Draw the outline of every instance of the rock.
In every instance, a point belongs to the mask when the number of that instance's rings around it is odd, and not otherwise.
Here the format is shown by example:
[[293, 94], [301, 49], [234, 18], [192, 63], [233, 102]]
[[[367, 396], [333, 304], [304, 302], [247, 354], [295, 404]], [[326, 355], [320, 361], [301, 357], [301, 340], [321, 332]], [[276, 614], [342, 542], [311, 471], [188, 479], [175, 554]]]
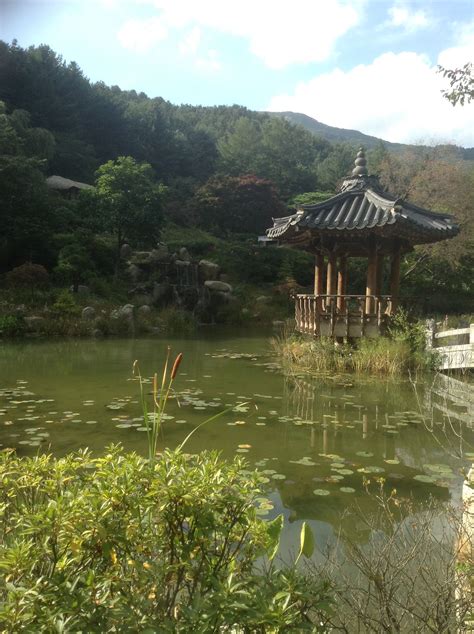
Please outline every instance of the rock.
[[131, 264], [140, 265], [145, 264], [149, 264], [150, 262], [150, 258], [151, 252], [149, 251], [134, 251], [130, 259]]
[[219, 277], [220, 280], [227, 283], [230, 283], [230, 279], [229, 275], [222, 273], [221, 273]]
[[134, 283], [138, 282], [142, 276], [142, 272], [139, 267], [135, 264], [130, 264], [127, 269], [126, 272], [127, 274]]
[[133, 320], [134, 315], [135, 311], [135, 306], [132, 304], [127, 304], [120, 308], [120, 316], [127, 319], [132, 320]]
[[199, 278], [201, 282], [209, 280], [218, 280], [220, 269], [219, 265], [207, 260], [202, 259], [199, 263]]
[[133, 297], [134, 304], [138, 307], [151, 304], [153, 300], [153, 297], [149, 294], [138, 294]]
[[275, 328], [280, 328], [285, 326], [285, 321], [279, 320], [275, 320], [272, 322], [272, 326]]
[[42, 324], [44, 322], [44, 318], [40, 316], [28, 316], [24, 318], [24, 320], [28, 328], [29, 329], [33, 331], [37, 330]]
[[183, 269], [189, 268], [190, 264], [191, 264], [190, 261], [182, 260], [183, 259], [178, 259], [176, 260], [175, 261], [175, 265], [180, 268]]
[[[78, 285], [77, 291], [77, 295], [79, 295], [84, 296], [89, 294], [90, 290], [88, 286], [86, 285]], [[70, 286], [69, 291], [74, 294], [74, 286]]]
[[104, 333], [98, 328], [97, 328], [92, 331], [92, 336], [96, 338], [99, 338], [104, 336]]
[[112, 310], [110, 314], [110, 318], [115, 320], [120, 319], [128, 320], [133, 322], [135, 307], [133, 304], [127, 304], [119, 308]]
[[151, 251], [150, 255], [150, 259], [154, 262], [160, 262], [168, 260], [169, 256], [169, 251], [166, 245], [162, 243], [158, 243], [157, 247]]
[[146, 304], [144, 304], [140, 306], [139, 307], [137, 311], [139, 316], [144, 317], [149, 317], [152, 311], [150, 306]]
[[241, 314], [245, 316], [250, 314], [250, 310], [249, 309], [244, 307], [243, 309], [242, 307]]
[[21, 304], [16, 306], [15, 306], [13, 310], [14, 314], [18, 316], [24, 316], [26, 312], [26, 308], [25, 304]]
[[183, 247], [179, 249], [179, 259], [187, 262], [191, 262], [191, 257], [186, 247]]
[[90, 320], [95, 318], [96, 312], [95, 308], [91, 306], [86, 306], [82, 311], [82, 315], [81, 315], [83, 320]]
[[133, 252], [133, 250], [129, 244], [124, 244], [121, 246], [120, 253], [120, 258], [126, 260], [127, 260], [132, 256]]
[[255, 300], [256, 303], [267, 303], [271, 301], [271, 297], [261, 295], [263, 296], [258, 296]]
[[157, 283], [155, 282], [153, 287], [152, 296], [152, 304], [159, 304], [165, 302], [169, 297], [171, 293], [171, 288], [168, 282]]
[[222, 281], [212, 280], [208, 280], [204, 282], [205, 288], [212, 292], [216, 292], [231, 293], [233, 288], [227, 283]]

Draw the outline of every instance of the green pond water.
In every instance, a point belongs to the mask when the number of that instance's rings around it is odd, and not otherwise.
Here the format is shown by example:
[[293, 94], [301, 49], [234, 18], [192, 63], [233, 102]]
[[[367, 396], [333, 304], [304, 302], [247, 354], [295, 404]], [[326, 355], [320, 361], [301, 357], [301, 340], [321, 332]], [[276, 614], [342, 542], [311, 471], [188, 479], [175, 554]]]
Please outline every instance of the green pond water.
[[100, 454], [108, 444], [121, 442], [127, 449], [146, 454], [146, 437], [140, 415], [138, 382], [132, 378], [132, 362], [139, 360], [142, 376], [149, 377], [161, 370], [168, 342], [172, 348], [172, 359], [180, 351], [185, 355], [174, 385], [177, 397], [169, 402], [161, 445], [176, 446], [199, 422], [231, 406], [233, 410], [197, 432], [186, 447], [189, 452], [218, 448], [226, 458], [240, 455], [248, 461], [248, 468], [261, 470], [267, 501], [257, 513], [270, 519], [283, 512], [287, 519], [284, 539], [289, 547], [296, 544], [302, 520], [310, 521], [321, 547], [335, 539], [341, 526], [358, 540], [368, 539], [360, 514], [372, 512], [374, 506], [364, 487], [363, 480], [383, 477], [388, 490], [395, 488], [398, 495], [421, 501], [431, 496], [442, 501], [460, 502], [462, 471], [473, 458], [473, 432], [461, 402], [450, 402], [431, 376], [414, 388], [409, 380], [387, 381], [367, 378], [343, 377], [328, 379], [285, 379], [271, 355], [267, 336], [249, 333], [230, 334], [213, 332], [198, 338], [173, 340], [124, 340], [3, 343], [0, 356], [0, 446], [15, 448], [20, 455], [33, 455], [39, 451], [50, 451], [59, 456], [84, 446]]

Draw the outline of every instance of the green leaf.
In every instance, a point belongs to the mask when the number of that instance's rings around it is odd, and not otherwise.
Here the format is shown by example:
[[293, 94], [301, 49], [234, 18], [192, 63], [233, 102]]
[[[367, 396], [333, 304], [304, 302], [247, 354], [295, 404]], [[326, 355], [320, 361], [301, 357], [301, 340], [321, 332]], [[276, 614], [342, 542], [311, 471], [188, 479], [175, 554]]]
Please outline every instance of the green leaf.
[[303, 522], [300, 535], [300, 550], [297, 558], [295, 563], [297, 563], [302, 555], [310, 559], [314, 551], [314, 536], [312, 530], [306, 522]]
[[273, 520], [267, 523], [266, 527], [267, 529], [267, 534], [269, 538], [269, 545], [267, 550], [270, 561], [274, 558], [279, 548], [281, 534], [284, 522], [284, 517], [281, 513]]

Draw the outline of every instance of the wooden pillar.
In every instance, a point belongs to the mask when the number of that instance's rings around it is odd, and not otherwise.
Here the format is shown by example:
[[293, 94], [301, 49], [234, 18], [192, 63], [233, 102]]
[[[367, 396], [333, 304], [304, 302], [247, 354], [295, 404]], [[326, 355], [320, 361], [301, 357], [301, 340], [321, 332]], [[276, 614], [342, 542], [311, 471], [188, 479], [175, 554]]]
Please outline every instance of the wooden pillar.
[[381, 254], [377, 254], [377, 268], [376, 289], [375, 294], [378, 296], [382, 295], [383, 277], [383, 272], [384, 256]]
[[319, 295], [323, 294], [323, 278], [324, 260], [324, 256], [319, 253], [316, 256], [315, 264], [314, 287], [314, 295], [318, 296]]
[[[326, 295], [336, 295], [337, 273], [337, 265], [336, 256], [333, 250], [329, 254], [327, 268], [326, 291]], [[332, 305], [332, 300], [329, 299], [327, 303]]]
[[375, 309], [375, 303], [373, 297], [376, 293], [377, 267], [377, 257], [376, 244], [375, 241], [370, 244], [369, 251], [367, 278], [366, 292], [365, 313], [368, 314], [373, 313]]
[[398, 304], [400, 281], [400, 267], [401, 257], [400, 246], [396, 245], [392, 253], [391, 263], [390, 280], [390, 293], [392, 297], [392, 314], [397, 310]]
[[340, 297], [346, 295], [347, 283], [347, 257], [344, 255], [339, 257], [339, 265], [337, 277], [337, 295], [339, 296], [337, 300], [337, 307], [340, 312], [345, 310], [346, 301], [344, 297]]

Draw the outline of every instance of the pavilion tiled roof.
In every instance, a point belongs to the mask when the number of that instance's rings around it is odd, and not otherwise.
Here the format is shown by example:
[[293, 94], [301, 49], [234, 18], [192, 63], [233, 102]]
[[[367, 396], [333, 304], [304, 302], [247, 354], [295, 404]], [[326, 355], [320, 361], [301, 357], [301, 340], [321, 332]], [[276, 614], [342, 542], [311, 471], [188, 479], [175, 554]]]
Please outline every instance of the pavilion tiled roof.
[[396, 197], [381, 190], [376, 178], [367, 174], [364, 155], [362, 149], [358, 154], [352, 176], [345, 180], [340, 193], [321, 203], [302, 205], [294, 214], [281, 218], [274, 219], [274, 226], [266, 231], [269, 238], [285, 242], [300, 232], [309, 232], [314, 235], [361, 237], [371, 234], [380, 235], [386, 238], [399, 238], [412, 244], [432, 243], [454, 236], [459, 232], [459, 227], [452, 216], [427, 210]]

